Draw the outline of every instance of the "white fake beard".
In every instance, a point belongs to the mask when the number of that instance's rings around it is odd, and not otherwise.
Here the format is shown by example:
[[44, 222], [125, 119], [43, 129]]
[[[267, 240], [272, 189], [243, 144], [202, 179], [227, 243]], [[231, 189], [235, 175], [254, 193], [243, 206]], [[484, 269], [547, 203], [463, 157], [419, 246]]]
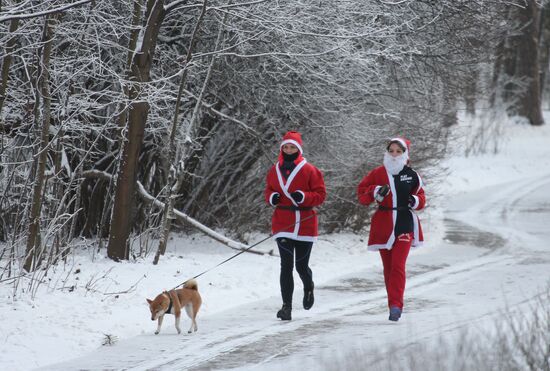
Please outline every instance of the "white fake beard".
[[406, 164], [408, 159], [406, 153], [404, 153], [398, 156], [394, 157], [387, 152], [385, 152], [383, 162], [384, 166], [388, 172], [392, 175], [397, 175], [403, 169]]

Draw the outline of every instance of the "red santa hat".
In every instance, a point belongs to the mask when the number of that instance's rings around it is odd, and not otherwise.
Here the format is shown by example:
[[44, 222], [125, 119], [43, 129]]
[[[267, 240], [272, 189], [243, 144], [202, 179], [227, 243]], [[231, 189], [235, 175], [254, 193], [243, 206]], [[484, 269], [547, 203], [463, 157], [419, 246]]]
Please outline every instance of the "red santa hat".
[[393, 137], [395, 138], [391, 138], [387, 146], [387, 150], [393, 142], [399, 144], [404, 150], [405, 155], [406, 153], [407, 158], [409, 158], [410, 146], [411, 142], [407, 139], [404, 137]]
[[295, 131], [289, 131], [283, 136], [283, 140], [281, 143], [280, 147], [282, 148], [284, 144], [292, 144], [297, 147], [300, 153], [303, 154], [302, 145], [302, 138], [300, 133]]

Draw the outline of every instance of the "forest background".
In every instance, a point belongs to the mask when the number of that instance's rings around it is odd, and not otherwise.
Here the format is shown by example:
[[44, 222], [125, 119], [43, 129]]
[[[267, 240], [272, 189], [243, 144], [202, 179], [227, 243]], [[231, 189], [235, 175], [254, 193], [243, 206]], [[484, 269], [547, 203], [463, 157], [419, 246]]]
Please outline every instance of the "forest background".
[[[171, 230], [201, 231], [237, 250], [245, 248], [250, 233], [269, 230], [270, 208], [261, 200], [266, 170], [276, 160], [281, 135], [289, 129], [303, 132], [305, 157], [323, 171], [329, 194], [323, 210], [323, 232], [360, 231], [367, 227], [369, 211], [356, 203], [356, 185], [367, 170], [379, 163], [381, 149], [389, 136], [404, 135], [412, 140], [411, 161], [427, 178], [441, 175], [435, 166], [445, 155], [449, 128], [457, 124], [457, 113], [522, 116], [530, 125], [543, 125], [541, 107], [546, 88], [550, 46], [550, 10], [545, 1], [327, 1], [221, 1], [155, 0], [109, 1], [13, 0], [0, 2], [0, 242], [0, 281], [18, 279], [29, 272], [43, 271], [89, 244], [115, 261], [151, 258], [156, 265], [162, 259]], [[485, 127], [467, 151], [496, 151], [498, 127]]]

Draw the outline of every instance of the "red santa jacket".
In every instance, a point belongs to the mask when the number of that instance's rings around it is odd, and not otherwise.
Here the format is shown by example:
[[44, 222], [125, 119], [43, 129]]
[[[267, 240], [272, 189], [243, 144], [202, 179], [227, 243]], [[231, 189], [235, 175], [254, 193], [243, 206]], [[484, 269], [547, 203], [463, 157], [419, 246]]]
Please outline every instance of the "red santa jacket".
[[[272, 232], [275, 238], [284, 237], [301, 241], [314, 241], [318, 233], [318, 222], [316, 212], [311, 208], [318, 206], [324, 202], [326, 195], [326, 191], [323, 176], [320, 170], [313, 165], [308, 163], [301, 155], [295, 161], [296, 166], [286, 180], [280, 169], [280, 162], [272, 166], [268, 172], [266, 179], [266, 187], [264, 193], [266, 202], [272, 205], [273, 196], [278, 193], [280, 197], [280, 201], [274, 211], [272, 218]], [[299, 205], [291, 198], [290, 194], [297, 191], [303, 192], [304, 197], [302, 201]], [[291, 210], [292, 205], [296, 208], [308, 208], [305, 210]]]
[[[413, 247], [418, 247], [422, 245], [423, 241], [423, 235], [421, 225], [418, 217], [413, 210], [419, 210], [424, 208], [426, 201], [421, 178], [416, 171], [406, 166], [397, 176], [397, 182], [401, 183], [396, 186], [396, 179], [387, 172], [383, 165], [372, 170], [363, 178], [358, 187], [358, 194], [359, 202], [364, 205], [368, 205], [374, 201], [374, 196], [380, 186], [387, 184], [390, 185], [390, 192], [379, 205], [386, 208], [396, 208], [398, 196], [396, 192], [406, 192], [410, 195], [399, 195], [402, 196], [412, 196], [414, 202], [408, 211], [412, 214], [414, 238], [412, 244]], [[395, 233], [395, 224], [397, 217], [397, 210], [382, 210], [378, 209], [374, 214], [371, 221], [370, 231], [368, 245], [368, 250], [391, 249], [396, 238]]]

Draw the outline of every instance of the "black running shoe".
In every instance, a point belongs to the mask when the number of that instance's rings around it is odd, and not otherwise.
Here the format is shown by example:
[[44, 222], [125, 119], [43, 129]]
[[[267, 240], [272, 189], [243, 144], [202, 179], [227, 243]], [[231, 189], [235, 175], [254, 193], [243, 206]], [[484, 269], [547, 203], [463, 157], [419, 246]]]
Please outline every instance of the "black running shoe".
[[282, 308], [277, 312], [277, 318], [279, 318], [282, 320], [291, 320], [291, 314], [292, 308], [291, 306], [287, 304], [283, 304]]
[[313, 306], [314, 302], [314, 287], [312, 282], [312, 287], [309, 289], [304, 289], [303, 305], [304, 309], [308, 310]]

